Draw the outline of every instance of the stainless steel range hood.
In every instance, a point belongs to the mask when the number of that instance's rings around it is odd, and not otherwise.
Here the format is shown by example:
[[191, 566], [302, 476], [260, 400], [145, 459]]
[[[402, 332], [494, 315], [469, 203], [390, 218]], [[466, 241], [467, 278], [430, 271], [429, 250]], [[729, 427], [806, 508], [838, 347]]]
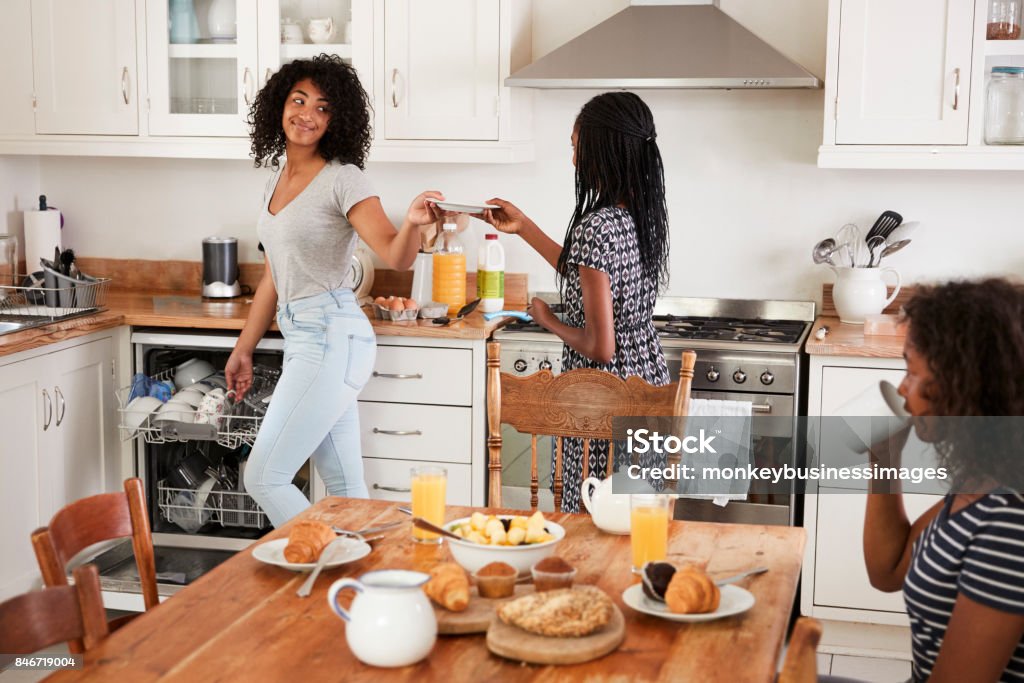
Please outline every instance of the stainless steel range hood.
[[721, 89], [818, 88], [821, 84], [816, 77], [784, 56], [724, 13], [710, 0], [697, 0], [697, 4], [648, 4], [636, 2], [504, 80], [508, 86], [556, 89], [596, 89], [611, 88], [634, 89]]

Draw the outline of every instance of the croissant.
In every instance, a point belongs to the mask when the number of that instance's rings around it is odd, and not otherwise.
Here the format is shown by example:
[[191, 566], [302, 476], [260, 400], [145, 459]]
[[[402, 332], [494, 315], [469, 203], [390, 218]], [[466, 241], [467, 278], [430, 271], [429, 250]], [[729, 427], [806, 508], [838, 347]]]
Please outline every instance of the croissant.
[[288, 562], [297, 563], [313, 563], [317, 561], [323, 548], [334, 539], [335, 535], [330, 526], [322, 522], [309, 520], [297, 522], [292, 528], [288, 538], [288, 543], [283, 551], [284, 557]]
[[450, 562], [439, 564], [430, 571], [430, 579], [424, 586], [425, 593], [439, 605], [451, 611], [460, 612], [468, 608], [469, 602], [469, 581], [464, 570], [458, 565]]
[[697, 567], [688, 565], [677, 571], [670, 582], [665, 594], [665, 600], [670, 611], [676, 613], [707, 613], [717, 610], [720, 600], [720, 590], [704, 571]]

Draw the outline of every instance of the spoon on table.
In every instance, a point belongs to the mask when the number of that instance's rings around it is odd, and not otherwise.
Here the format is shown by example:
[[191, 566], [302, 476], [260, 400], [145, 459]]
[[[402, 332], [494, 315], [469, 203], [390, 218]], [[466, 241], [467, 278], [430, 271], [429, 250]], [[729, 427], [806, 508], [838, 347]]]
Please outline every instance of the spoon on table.
[[435, 533], [461, 541], [465, 539], [420, 517], [413, 516], [412, 521], [414, 526], [423, 530]]

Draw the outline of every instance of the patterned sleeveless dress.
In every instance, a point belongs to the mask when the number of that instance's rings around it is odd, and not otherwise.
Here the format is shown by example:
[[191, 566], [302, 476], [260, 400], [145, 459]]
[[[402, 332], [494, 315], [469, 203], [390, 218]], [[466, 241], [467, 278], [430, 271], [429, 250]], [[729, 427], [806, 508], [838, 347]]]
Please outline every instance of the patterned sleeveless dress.
[[[616, 349], [611, 363], [603, 364], [590, 360], [568, 345], [563, 346], [562, 367], [565, 371], [578, 368], [593, 368], [610, 372], [620, 377], [638, 376], [654, 385], [668, 385], [670, 379], [660, 340], [653, 325], [652, 316], [658, 290], [658, 279], [644, 275], [635, 224], [629, 210], [611, 206], [587, 214], [573, 230], [574, 241], [567, 259], [568, 268], [563, 285], [564, 323], [581, 328], [585, 325], [583, 299], [577, 265], [605, 272], [609, 278], [612, 298]], [[583, 449], [582, 440], [565, 438], [563, 442], [563, 512], [579, 512]], [[602, 478], [607, 470], [608, 441], [591, 441], [589, 453], [589, 471]], [[552, 481], [554, 477], [554, 457], [552, 463]]]

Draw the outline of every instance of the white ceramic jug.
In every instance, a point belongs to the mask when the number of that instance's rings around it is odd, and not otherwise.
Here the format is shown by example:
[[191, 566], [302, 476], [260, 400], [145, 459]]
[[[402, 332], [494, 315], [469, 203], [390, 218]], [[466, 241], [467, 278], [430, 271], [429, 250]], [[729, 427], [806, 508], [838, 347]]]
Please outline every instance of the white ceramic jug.
[[[832, 292], [834, 304], [841, 321], [845, 323], [863, 323], [867, 315], [878, 314], [894, 301], [900, 290], [901, 278], [898, 272], [893, 268], [840, 267], [832, 266], [837, 279]], [[883, 279], [883, 273], [892, 273], [897, 281], [891, 295], [887, 296], [887, 286]]]
[[612, 477], [601, 481], [594, 477], [589, 477], [582, 483], [581, 497], [585, 507], [592, 517], [594, 524], [603, 531], [614, 534], [630, 534], [630, 496], [626, 494], [613, 494]]
[[[332, 610], [346, 622], [346, 639], [353, 654], [361, 661], [369, 665], [381, 667], [400, 667], [418, 662], [429, 654], [436, 640], [437, 624], [433, 609], [421, 587], [430, 577], [425, 573], [402, 570], [381, 570], [364, 574], [361, 579], [343, 578], [331, 584], [327, 599]], [[352, 588], [358, 592], [348, 612], [337, 604], [338, 593], [346, 588]]]
[[311, 19], [308, 24], [308, 34], [311, 41], [318, 44], [327, 43], [333, 39], [335, 35], [335, 28], [332, 16], [327, 18]]

